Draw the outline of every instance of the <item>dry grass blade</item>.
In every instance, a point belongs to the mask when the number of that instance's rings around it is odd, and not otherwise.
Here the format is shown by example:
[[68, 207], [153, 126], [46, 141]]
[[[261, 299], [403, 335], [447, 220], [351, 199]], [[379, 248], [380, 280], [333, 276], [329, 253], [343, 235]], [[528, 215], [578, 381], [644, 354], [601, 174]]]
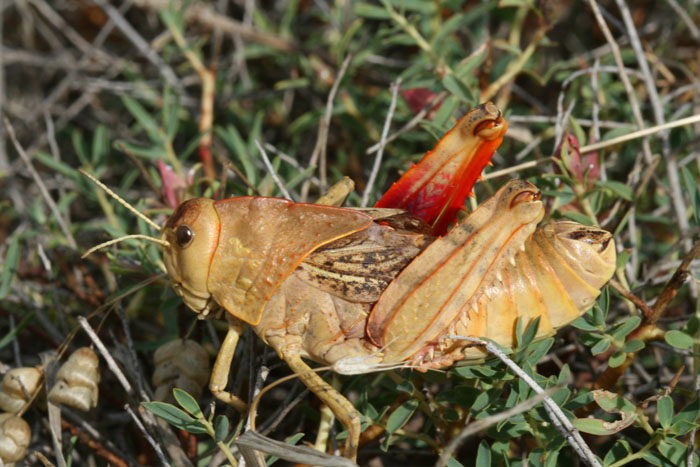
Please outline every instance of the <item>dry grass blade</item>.
[[260, 434], [254, 431], [246, 431], [235, 443], [242, 452], [249, 465], [256, 465], [256, 467], [264, 467], [255, 463], [253, 455], [255, 451], [261, 451], [286, 460], [291, 462], [309, 465], [315, 465], [325, 467], [350, 467], [358, 465], [347, 459], [341, 457], [329, 455], [304, 446], [295, 446], [271, 439]]

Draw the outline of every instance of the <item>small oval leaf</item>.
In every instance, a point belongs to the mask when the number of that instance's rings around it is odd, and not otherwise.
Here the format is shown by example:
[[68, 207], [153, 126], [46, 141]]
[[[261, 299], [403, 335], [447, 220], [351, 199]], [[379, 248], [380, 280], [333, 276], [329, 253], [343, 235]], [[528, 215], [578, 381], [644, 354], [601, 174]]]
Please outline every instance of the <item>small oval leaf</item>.
[[178, 388], [173, 388], [173, 394], [175, 399], [181, 407], [183, 407], [187, 412], [196, 417], [199, 418], [203, 416], [200, 408], [196, 400], [188, 393]]
[[693, 345], [693, 338], [687, 334], [681, 331], [675, 330], [670, 330], [672, 331], [667, 331], [664, 337], [665, 341], [670, 345], [675, 348], [683, 350], [690, 350]]
[[388, 433], [393, 433], [405, 425], [411, 417], [417, 408], [419, 403], [417, 399], [410, 399], [397, 408], [389, 417], [386, 428]]

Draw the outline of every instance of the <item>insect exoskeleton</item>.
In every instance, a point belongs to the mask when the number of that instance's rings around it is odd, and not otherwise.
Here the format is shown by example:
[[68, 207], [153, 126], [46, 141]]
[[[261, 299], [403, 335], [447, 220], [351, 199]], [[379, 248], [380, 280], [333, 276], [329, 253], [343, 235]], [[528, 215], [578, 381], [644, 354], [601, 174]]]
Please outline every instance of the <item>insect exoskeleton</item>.
[[441, 139], [434, 149], [428, 152], [418, 164], [411, 166], [398, 182], [394, 183], [376, 205], [377, 207], [402, 208], [432, 225], [438, 235], [443, 235], [454, 220], [458, 211], [462, 209], [465, 198], [470, 194], [475, 183], [495, 151], [500, 145], [507, 130], [508, 125], [501, 112], [493, 103], [487, 102], [472, 109]]
[[252, 325], [258, 325], [264, 306], [282, 282], [308, 254], [324, 244], [368, 227], [372, 221], [371, 217], [359, 211], [343, 208], [297, 203], [282, 199], [259, 197], [241, 197], [217, 201], [198, 198], [183, 203], [169, 219], [161, 236], [171, 246], [164, 249], [164, 261], [174, 288], [190, 308], [204, 316], [221, 306], [234, 316]]
[[544, 214], [539, 192], [535, 186], [526, 181], [514, 180], [508, 183], [444, 237], [436, 240], [419, 256], [405, 268], [387, 288], [373, 309], [368, 322], [368, 335], [376, 345], [385, 348], [384, 362], [433, 360], [434, 348], [456, 323], [464, 320], [468, 311], [483, 294], [484, 289], [496, 280], [499, 272], [535, 229]]
[[[569, 221], [561, 220], [544, 225], [528, 238], [512, 260], [505, 264], [498, 277], [481, 298], [467, 313], [468, 320], [458, 320], [450, 334], [473, 336], [485, 336], [503, 346], [511, 347], [516, 344], [515, 336], [518, 318], [522, 320], [523, 329], [537, 318], [541, 319], [535, 339], [551, 336], [558, 329], [569, 324], [588, 310], [594, 303], [601, 289], [614, 273], [616, 265], [616, 252], [612, 235], [607, 231]], [[451, 352], [456, 352], [458, 358], [473, 361], [482, 360], [487, 354], [481, 346], [464, 348], [463, 341], [453, 342], [447, 340], [442, 343], [447, 364], [452, 363]]]
[[614, 272], [616, 259], [614, 242], [611, 233], [569, 221], [554, 222], [535, 230], [544, 213], [536, 188], [527, 182], [513, 181], [506, 185], [445, 237], [434, 242], [391, 283], [373, 310], [368, 323], [369, 336], [377, 346], [386, 346], [383, 363], [408, 361], [426, 368], [448, 366], [458, 360], [483, 360], [487, 354], [481, 347], [469, 347], [468, 342], [450, 339], [450, 335], [490, 338], [502, 346], [514, 346], [517, 321], [521, 317], [525, 326], [540, 317], [537, 338], [545, 337], [583, 314], [592, 304]]

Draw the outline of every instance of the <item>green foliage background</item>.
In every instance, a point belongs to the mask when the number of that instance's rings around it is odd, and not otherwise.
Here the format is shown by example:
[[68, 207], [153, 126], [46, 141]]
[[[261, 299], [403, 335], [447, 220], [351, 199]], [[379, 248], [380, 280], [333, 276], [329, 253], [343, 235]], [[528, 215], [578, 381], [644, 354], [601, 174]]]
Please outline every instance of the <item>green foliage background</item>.
[[[5, 148], [0, 159], [0, 352], [2, 369], [39, 364], [38, 355], [67, 341], [79, 315], [87, 317], [138, 388], [148, 393], [154, 348], [189, 332], [214, 355], [224, 329], [220, 323], [199, 323], [161, 279], [141, 289], [138, 283], [163, 272], [157, 245], [129, 240], [81, 262], [80, 253], [106, 239], [134, 233], [156, 234], [80, 175], [77, 168], [89, 171], [161, 225], [172, 208], [166, 203], [158, 161], [165, 160], [185, 183], [176, 196], [281, 196], [254, 142], [265, 143], [274, 168], [297, 201], [308, 179], [310, 201], [320, 194], [318, 164], [308, 166], [342, 61], [350, 59], [329, 111], [326, 176], [330, 184], [347, 174], [357, 183], [347, 205], [358, 206], [377, 152], [366, 151], [379, 140], [392, 98], [390, 85], [401, 78], [401, 90], [429, 90], [440, 105], [388, 144], [370, 196], [371, 203], [450, 128], [467, 109], [491, 99], [504, 111], [511, 128], [487, 173], [535, 160], [535, 166], [476, 184], [476, 200], [483, 200], [509, 177], [529, 178], [548, 197], [549, 218], [567, 217], [614, 231], [619, 248], [617, 283], [652, 307], [697, 238], [700, 203], [696, 126], [690, 125], [649, 137], [647, 154], [640, 139], [598, 151], [599, 175], [572, 172], [572, 147], [553, 162], [555, 140], [566, 126], [581, 146], [636, 130], [633, 99], [637, 100], [646, 128], [662, 120], [673, 121], [699, 112], [698, 9], [694, 2], [600, 2], [632, 86], [626, 91], [607, 41], [586, 2], [384, 0], [378, 3], [334, 1], [244, 2], [193, 2], [188, 6], [162, 1], [106, 2], [8, 2], [2, 7], [4, 92], [3, 111], [39, 175], [39, 184], [2, 129]], [[512, 358], [544, 388], [555, 388], [552, 398], [566, 411], [603, 465], [688, 465], [688, 447], [699, 417], [697, 265], [689, 262], [690, 280], [671, 284], [678, 294], [654, 319], [608, 286], [593, 309], [554, 338], [532, 343], [533, 327], [521, 330]], [[404, 371], [337, 378], [326, 375], [363, 413], [363, 425], [384, 430], [360, 449], [359, 463], [430, 465], [466, 424], [497, 414], [535, 395], [497, 359], [484, 364], [422, 374]], [[466, 439], [448, 465], [557, 465], [580, 462], [539, 405]], [[105, 368], [99, 407], [87, 415], [63, 415], [71, 427], [92, 426], [92, 439], [127, 463], [157, 461], [132, 419], [124, 416], [124, 403], [136, 408], [143, 398], [124, 392]], [[189, 415], [170, 406], [150, 406], [178, 427], [198, 434], [181, 446], [195, 446], [193, 464], [222, 463], [245, 419], [219, 405], [214, 419], [207, 390], [197, 402], [180, 393], [178, 400]], [[268, 394], [258, 410], [258, 426], [269, 427], [283, 405], [297, 404], [269, 434], [272, 438], [314, 441], [320, 409], [313, 397], [298, 397], [303, 386], [291, 380]], [[271, 368], [267, 384], [289, 372], [250, 332], [239, 346], [230, 387], [247, 398], [262, 365]], [[202, 83], [187, 54], [196, 55], [215, 77], [212, 141], [216, 178], [206, 177], [199, 156]], [[24, 415], [34, 429], [31, 451], [54, 452], [42, 408], [33, 407]], [[106, 462], [94, 444], [65, 435], [64, 455], [78, 465], [92, 458]], [[631, 43], [623, 13], [632, 14], [650, 68], [651, 92]], [[407, 125], [416, 116], [406, 95], [399, 95], [388, 135]], [[211, 11], [224, 29], [214, 29], [201, 12]], [[91, 344], [79, 331], [68, 348]], [[53, 213], [39, 187], [42, 183], [56, 207]]]

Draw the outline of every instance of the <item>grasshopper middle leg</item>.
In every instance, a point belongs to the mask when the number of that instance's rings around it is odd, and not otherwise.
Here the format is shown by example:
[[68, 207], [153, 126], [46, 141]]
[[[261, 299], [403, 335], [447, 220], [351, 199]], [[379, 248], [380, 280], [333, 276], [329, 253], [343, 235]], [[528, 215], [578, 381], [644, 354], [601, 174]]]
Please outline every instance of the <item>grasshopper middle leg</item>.
[[247, 414], [248, 410], [248, 405], [239, 398], [225, 390], [228, 382], [231, 365], [238, 341], [243, 331], [243, 323], [239, 320], [231, 315], [227, 314], [228, 326], [228, 331], [217, 356], [210, 379], [209, 387], [211, 392], [216, 398], [225, 403], [232, 406], [242, 414]]

